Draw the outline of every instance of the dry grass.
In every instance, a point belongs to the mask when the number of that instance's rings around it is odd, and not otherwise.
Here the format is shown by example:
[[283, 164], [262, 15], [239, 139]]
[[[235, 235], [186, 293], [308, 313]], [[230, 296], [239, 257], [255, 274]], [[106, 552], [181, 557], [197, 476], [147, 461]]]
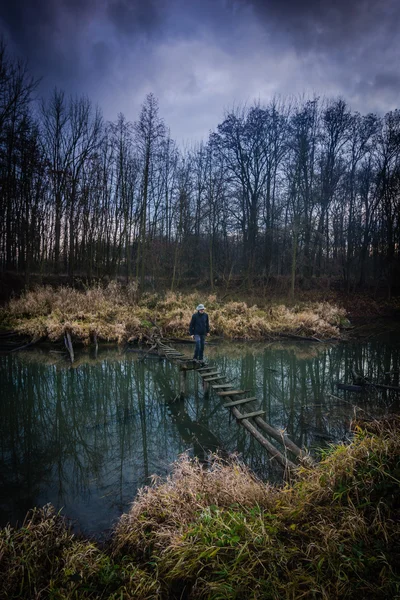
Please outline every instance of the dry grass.
[[41, 287], [26, 292], [18, 299], [13, 299], [0, 313], [0, 325], [14, 329], [35, 339], [46, 338], [53, 341], [62, 339], [67, 330], [73, 337], [87, 344], [96, 336], [100, 340], [120, 342], [141, 340], [153, 332], [155, 323], [165, 336], [187, 337], [190, 319], [199, 301], [205, 303], [210, 316], [211, 333], [229, 339], [260, 340], [271, 339], [282, 333], [288, 333], [321, 339], [340, 337], [340, 328], [346, 321], [346, 312], [341, 308], [326, 302], [306, 303], [292, 307], [276, 304], [263, 308], [237, 301], [220, 302], [215, 295], [201, 296], [197, 293], [188, 294], [168, 293], [163, 297], [147, 294], [137, 301], [135, 289], [112, 282], [105, 288], [95, 287], [80, 291], [66, 287], [57, 288]]
[[128, 514], [123, 515], [108, 546], [102, 549], [92, 542], [75, 538], [58, 515], [48, 507], [32, 513], [20, 530], [7, 527], [0, 531], [0, 566], [3, 576], [0, 583], [0, 598], [55, 599], [97, 598], [149, 600], [154, 599], [292, 599], [296, 598], [329, 600], [371, 598], [384, 600], [400, 596], [400, 417], [393, 417], [383, 422], [355, 423], [355, 440], [350, 444], [331, 447], [314, 470], [300, 469], [294, 484], [279, 488], [263, 484], [235, 459], [228, 464], [217, 457], [207, 470], [183, 455], [166, 482], [155, 481], [141, 492]]
[[[192, 598], [353, 598], [360, 597], [383, 598], [392, 597], [400, 591], [399, 543], [400, 527], [400, 418], [380, 423], [356, 425], [357, 436], [351, 446], [339, 445], [326, 454], [315, 470], [300, 470], [298, 482], [281, 490], [260, 485], [243, 475], [239, 480], [232, 479], [223, 471], [216, 481], [212, 473], [200, 473], [197, 464], [181, 462], [167, 484], [145, 490], [129, 514], [123, 518], [118, 528], [115, 541], [117, 549], [135, 553], [140, 547], [140, 555], [157, 557], [158, 573], [168, 586], [177, 586]], [[230, 492], [222, 497], [217, 483]], [[231, 465], [234, 473], [238, 465]], [[182, 515], [176, 523], [177, 514]]]
[[142, 489], [134, 503], [130, 512], [122, 516], [115, 532], [114, 544], [115, 552], [125, 552], [147, 554], [150, 546], [162, 550], [174, 543], [176, 539], [195, 518], [199, 512], [208, 511], [210, 506], [227, 507], [235, 504], [250, 507], [260, 504], [267, 505], [271, 503], [275, 490], [257, 480], [248, 469], [237, 461], [227, 463], [216, 456], [209, 470], [205, 471], [201, 464], [196, 460], [190, 460], [184, 454], [175, 465], [172, 474], [164, 484], [155, 478], [153, 485]]
[[152, 326], [148, 320], [150, 316], [148, 309], [134, 302], [134, 295], [129, 287], [124, 287], [113, 281], [105, 288], [97, 287], [88, 289], [82, 292], [68, 287], [61, 287], [56, 290], [50, 287], [39, 287], [34, 290], [24, 293], [19, 299], [11, 300], [7, 306], [2, 311], [1, 320], [9, 326], [22, 333], [30, 335], [35, 339], [44, 337], [54, 341], [63, 338], [65, 331], [69, 331], [74, 337], [87, 344], [95, 334], [101, 340], [121, 342], [131, 339], [140, 339]]

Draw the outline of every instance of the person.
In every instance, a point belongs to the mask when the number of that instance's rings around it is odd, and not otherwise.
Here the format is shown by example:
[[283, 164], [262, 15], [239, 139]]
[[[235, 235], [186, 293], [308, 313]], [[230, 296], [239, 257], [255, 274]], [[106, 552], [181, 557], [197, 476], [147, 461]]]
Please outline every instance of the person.
[[209, 335], [209, 320], [208, 315], [205, 311], [205, 308], [203, 304], [199, 304], [196, 308], [197, 312], [193, 314], [191, 320], [189, 328], [189, 333], [196, 343], [195, 349], [194, 356], [193, 360], [197, 360], [203, 362], [205, 339], [205, 337]]

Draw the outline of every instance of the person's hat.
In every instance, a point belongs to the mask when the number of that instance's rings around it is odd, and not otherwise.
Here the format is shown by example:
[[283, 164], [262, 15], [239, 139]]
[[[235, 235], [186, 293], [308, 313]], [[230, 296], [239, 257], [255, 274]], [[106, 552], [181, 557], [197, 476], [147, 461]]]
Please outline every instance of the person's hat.
[[196, 308], [197, 311], [201, 310], [205, 310], [205, 306], [203, 304], [199, 304]]

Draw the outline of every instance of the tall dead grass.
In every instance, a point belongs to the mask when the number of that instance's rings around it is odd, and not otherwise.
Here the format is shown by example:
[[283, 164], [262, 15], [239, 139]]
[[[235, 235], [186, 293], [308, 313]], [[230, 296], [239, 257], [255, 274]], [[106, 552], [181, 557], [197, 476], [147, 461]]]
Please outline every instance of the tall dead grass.
[[201, 296], [197, 293], [186, 294], [167, 292], [164, 297], [148, 294], [137, 300], [134, 288], [112, 282], [105, 288], [98, 286], [81, 291], [66, 287], [57, 288], [41, 287], [26, 292], [18, 299], [11, 300], [7, 306], [0, 311], [0, 324], [36, 338], [47, 338], [53, 341], [62, 339], [67, 330], [75, 338], [87, 343], [95, 336], [101, 340], [121, 342], [140, 340], [152, 333], [155, 325], [166, 336], [187, 337], [190, 320], [196, 306], [200, 301], [204, 303], [210, 316], [211, 334], [231, 339], [264, 340], [282, 333], [294, 333], [301, 336], [314, 337], [321, 339], [340, 337], [340, 327], [346, 320], [345, 310], [328, 303], [308, 303], [293, 307], [277, 304], [264, 308], [236, 301], [220, 302], [216, 295]]
[[259, 505], [270, 506], [274, 497], [275, 489], [262, 483], [243, 465], [235, 459], [228, 463], [216, 456], [207, 472], [197, 460], [191, 460], [184, 454], [175, 464], [173, 471], [165, 483], [155, 478], [153, 485], [140, 490], [130, 512], [122, 516], [115, 531], [114, 544], [114, 552], [141, 553], [142, 557], [148, 553], [149, 548], [162, 550], [174, 543], [177, 537], [196, 519], [199, 512], [208, 511], [210, 506], [227, 507], [234, 505], [250, 507]]
[[188, 598], [381, 598], [395, 597], [400, 590], [399, 542], [400, 524], [400, 418], [394, 417], [382, 423], [361, 423], [355, 425], [356, 435], [352, 444], [332, 447], [323, 457], [316, 469], [299, 469], [297, 482], [282, 489], [262, 485], [234, 463], [228, 467], [217, 462], [217, 469], [203, 473], [198, 464], [182, 459], [166, 483], [146, 489], [119, 523], [114, 540], [114, 552], [131, 555], [140, 560], [157, 560], [157, 573], [168, 589], [177, 589]]
[[63, 338], [65, 331], [69, 331], [74, 337], [85, 343], [89, 343], [95, 334], [101, 340], [121, 342], [131, 339], [140, 339], [150, 328], [151, 324], [148, 320], [150, 315], [148, 310], [135, 302], [134, 295], [130, 287], [124, 287], [115, 282], [111, 282], [105, 289], [99, 286], [80, 291], [67, 287], [62, 287], [55, 289], [48, 287], [39, 287], [33, 290], [25, 292], [20, 298], [11, 300], [1, 314], [1, 321], [16, 330], [29, 335], [36, 339], [44, 337], [54, 341]]

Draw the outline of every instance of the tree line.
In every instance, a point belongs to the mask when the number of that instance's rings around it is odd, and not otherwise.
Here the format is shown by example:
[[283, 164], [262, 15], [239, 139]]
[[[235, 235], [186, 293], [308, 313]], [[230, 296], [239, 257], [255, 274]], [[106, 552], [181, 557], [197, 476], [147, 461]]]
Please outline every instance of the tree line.
[[211, 289], [219, 282], [243, 281], [250, 284], [285, 278], [293, 295], [296, 286], [320, 277], [340, 279], [348, 291], [374, 282], [385, 285], [390, 295], [400, 275], [400, 110], [394, 110], [382, 116], [352, 112], [343, 99], [299, 98], [273, 99], [231, 109], [206, 141], [184, 149], [178, 148], [160, 114], [157, 100], [152, 93], [145, 98], [136, 122], [130, 123], [121, 113], [114, 122], [105, 122], [99, 109], [86, 97], [69, 98], [58, 88], [45, 101], [33, 98], [37, 84], [26, 65], [9, 57], [5, 45], [0, 46], [0, 269], [4, 271], [53, 273], [87, 277], [124, 276], [144, 290], [146, 286], [163, 284], [173, 289], [188, 281], [208, 283]]

